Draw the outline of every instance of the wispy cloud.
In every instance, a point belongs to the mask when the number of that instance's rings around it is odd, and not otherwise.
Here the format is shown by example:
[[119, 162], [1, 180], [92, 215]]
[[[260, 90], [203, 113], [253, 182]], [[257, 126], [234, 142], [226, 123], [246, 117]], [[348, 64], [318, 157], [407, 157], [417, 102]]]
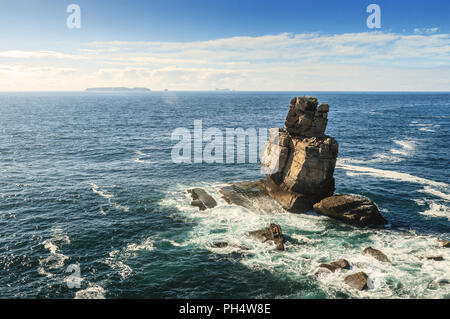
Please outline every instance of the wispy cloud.
[[[156, 89], [212, 89], [218, 87], [257, 90], [450, 90], [449, 76], [450, 62], [450, 35], [439, 33], [437, 28], [420, 29], [412, 35], [380, 32], [370, 32], [327, 35], [316, 33], [295, 34], [287, 33], [254, 37], [235, 37], [205, 41], [181, 42], [126, 42], [120, 41], [87, 43], [72, 52], [40, 51], [21, 51], [13, 50], [0, 52], [0, 63], [11, 66], [19, 60], [22, 68], [50, 67], [48, 75], [41, 73], [41, 80], [33, 85], [38, 89], [81, 89], [87, 86], [117, 85], [144, 86]], [[20, 89], [11, 87], [14, 82], [0, 78], [0, 82], [10, 89]], [[58, 76], [53, 73], [58, 69], [71, 71]], [[14, 73], [0, 72], [0, 77], [9, 76], [14, 79]], [[33, 87], [22, 78], [22, 87]], [[61, 79], [53, 88], [55, 75]]]

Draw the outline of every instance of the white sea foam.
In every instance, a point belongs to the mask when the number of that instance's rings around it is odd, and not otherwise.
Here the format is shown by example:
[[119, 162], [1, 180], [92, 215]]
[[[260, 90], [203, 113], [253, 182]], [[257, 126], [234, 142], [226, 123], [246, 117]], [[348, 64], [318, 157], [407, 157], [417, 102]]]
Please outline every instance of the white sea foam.
[[431, 124], [419, 123], [416, 121], [412, 121], [410, 124], [410, 126], [414, 126], [418, 127], [420, 131], [429, 132], [435, 132], [438, 127], [439, 129], [440, 125], [436, 124]]
[[147, 154], [142, 152], [143, 151], [136, 150], [135, 152], [139, 157], [134, 158], [133, 161], [137, 163], [146, 164], [151, 164], [156, 163], [153, 161], [142, 159], [142, 157], [147, 158], [152, 156], [151, 154]]
[[[128, 206], [121, 205], [111, 200], [115, 198], [114, 194], [104, 190], [101, 190], [99, 186], [94, 183], [90, 183], [93, 192], [104, 198], [108, 200], [108, 204], [113, 207], [117, 209], [121, 210], [127, 213], [128, 211], [129, 213], [130, 209]], [[100, 206], [100, 214], [105, 215], [106, 215], [103, 206]]]
[[429, 208], [428, 210], [421, 212], [421, 214], [426, 215], [432, 217], [442, 217], [447, 218], [450, 222], [450, 209], [448, 206], [439, 204], [437, 203], [430, 203]]
[[50, 255], [47, 257], [39, 260], [38, 272], [40, 275], [44, 275], [48, 277], [53, 277], [52, 270], [56, 270], [62, 268], [69, 257], [59, 252], [61, 246], [70, 244], [70, 238], [59, 228], [54, 229], [52, 237], [43, 241], [42, 243], [44, 247], [49, 250]]
[[127, 260], [135, 257], [137, 252], [143, 250], [149, 251], [154, 249], [153, 242], [154, 244], [154, 237], [150, 237], [139, 243], [129, 243], [123, 248], [119, 250], [117, 249], [110, 252], [108, 257], [105, 259], [105, 263], [107, 264], [120, 275], [121, 279], [124, 280], [132, 274], [133, 270], [130, 266], [126, 264]]
[[448, 201], [450, 201], [450, 195], [448, 192], [446, 193], [443, 192], [434, 188], [427, 186], [420, 190], [418, 191], [422, 193], [427, 193]]
[[[240, 207], [224, 203], [214, 188], [205, 185], [205, 189], [217, 200], [218, 206], [204, 213], [189, 205], [189, 199], [182, 194], [186, 187], [170, 191], [166, 199], [159, 204], [179, 208], [179, 215], [188, 221], [195, 221], [193, 228], [183, 242], [176, 241], [180, 245], [194, 245], [209, 251], [213, 254], [227, 254], [240, 252], [242, 257], [234, 257], [234, 260], [255, 271], [268, 271], [272, 276], [295, 281], [310, 279], [319, 284], [321, 290], [330, 298], [335, 298], [337, 293], [345, 293], [352, 297], [389, 298], [442, 298], [450, 293], [450, 285], [440, 285], [435, 289], [429, 290], [430, 282], [449, 279], [450, 259], [450, 251], [440, 247], [435, 236], [420, 236], [411, 232], [352, 228], [342, 231], [330, 226], [334, 222], [324, 216], [284, 213], [272, 214], [261, 214], [252, 212]], [[285, 252], [277, 252], [272, 245], [255, 240], [248, 236], [249, 231], [267, 227], [272, 221], [280, 224], [287, 239]], [[360, 292], [351, 288], [344, 283], [345, 275], [364, 270], [369, 276], [371, 289]], [[353, 265], [351, 270], [342, 270], [315, 275], [320, 263], [333, 261], [344, 257]], [[382, 251], [392, 260], [393, 265], [380, 262], [373, 258], [362, 254], [362, 250], [369, 245]], [[412, 176], [394, 175], [398, 179], [419, 182], [425, 182]], [[431, 262], [425, 258], [430, 255], [442, 255], [445, 261]], [[228, 242], [229, 246], [223, 249], [214, 247], [214, 242]], [[304, 297], [304, 292], [300, 292], [286, 297]], [[428, 184], [442, 183], [426, 180]], [[239, 247], [247, 247], [248, 251], [243, 250]]]
[[100, 190], [99, 186], [94, 183], [90, 183], [90, 184], [92, 187], [92, 191], [102, 197], [105, 198], [109, 199], [114, 198], [114, 194], [109, 193], [106, 191], [104, 191]]
[[421, 184], [441, 188], [439, 187], [447, 188], [450, 186], [445, 183], [419, 177], [406, 173], [396, 172], [398, 171], [386, 170], [379, 169], [363, 166], [359, 166], [347, 164], [344, 162], [338, 159], [336, 167], [348, 171], [348, 175], [354, 176], [359, 175], [367, 175], [382, 178], [406, 182]]
[[105, 290], [101, 286], [95, 285], [91, 285], [91, 286], [85, 289], [77, 291], [75, 295], [75, 299], [105, 299]]
[[393, 140], [393, 142], [399, 146], [401, 147], [399, 148], [394, 148], [389, 151], [393, 154], [407, 157], [413, 154], [417, 146], [417, 142], [413, 140], [409, 139], [404, 139], [406, 140]]

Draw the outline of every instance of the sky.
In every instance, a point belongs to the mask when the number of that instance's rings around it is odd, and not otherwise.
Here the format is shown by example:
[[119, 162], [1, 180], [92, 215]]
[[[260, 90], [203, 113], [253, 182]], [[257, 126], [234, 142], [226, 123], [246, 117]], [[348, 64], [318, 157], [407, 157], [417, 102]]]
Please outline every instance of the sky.
[[[450, 91], [450, 0], [418, 0], [318, 0], [314, 1], [290, 0], [98, 0], [0, 0], [0, 91], [74, 91], [92, 87], [126, 86], [131, 87], [145, 87], [155, 90], [210, 90], [226, 88], [237, 90], [266, 91]], [[71, 14], [65, 11], [71, 3], [80, 6], [81, 28], [68, 28], [66, 21]], [[370, 14], [366, 10], [371, 3], [380, 6], [381, 28], [369, 28], [366, 22]]]

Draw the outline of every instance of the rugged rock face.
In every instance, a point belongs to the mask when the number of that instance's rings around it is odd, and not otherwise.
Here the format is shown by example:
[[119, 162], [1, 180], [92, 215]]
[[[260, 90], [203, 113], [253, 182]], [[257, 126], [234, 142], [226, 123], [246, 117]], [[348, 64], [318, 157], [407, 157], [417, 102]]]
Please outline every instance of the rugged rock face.
[[379, 211], [375, 203], [366, 198], [352, 195], [337, 195], [335, 196], [328, 197], [314, 205], [314, 210], [321, 214], [352, 224], [363, 226], [376, 225], [386, 225], [387, 221], [383, 217]]
[[271, 241], [272, 242], [276, 245], [277, 250], [284, 251], [284, 239], [281, 228], [279, 225], [275, 224], [271, 224], [268, 228], [260, 230], [250, 232], [249, 235], [263, 242]]
[[387, 256], [382, 252], [379, 250], [375, 249], [371, 247], [368, 247], [363, 250], [363, 254], [368, 255], [369, 255], [382, 262], [386, 262], [391, 263], [391, 262]]
[[188, 190], [188, 192], [191, 196], [193, 200], [192, 199], [191, 205], [197, 207], [202, 211], [203, 211], [209, 208], [213, 208], [218, 205], [217, 204], [217, 203], [212, 196], [210, 196], [207, 192], [202, 189], [198, 188], [194, 188], [196, 189], [192, 189]]
[[218, 191], [221, 193], [222, 197], [227, 203], [242, 206], [254, 212], [272, 213], [281, 210], [279, 204], [270, 197], [267, 191], [265, 180], [259, 180], [257, 181], [250, 181], [238, 182], [228, 186], [223, 187]]
[[325, 135], [329, 107], [326, 103], [319, 106], [317, 99], [312, 97], [301, 97], [292, 99], [285, 125], [285, 130], [281, 129], [278, 136], [271, 136], [266, 146], [265, 155], [267, 161], [263, 163], [263, 167], [277, 169], [266, 176], [266, 185], [269, 195], [279, 202], [284, 208], [292, 212], [305, 212], [312, 209], [313, 205], [320, 200], [333, 194], [335, 188], [333, 176], [338, 152], [338, 144], [336, 140]]
[[344, 282], [350, 286], [358, 290], [363, 290], [368, 288], [367, 282], [368, 278], [367, 274], [363, 272], [359, 272], [345, 277]]

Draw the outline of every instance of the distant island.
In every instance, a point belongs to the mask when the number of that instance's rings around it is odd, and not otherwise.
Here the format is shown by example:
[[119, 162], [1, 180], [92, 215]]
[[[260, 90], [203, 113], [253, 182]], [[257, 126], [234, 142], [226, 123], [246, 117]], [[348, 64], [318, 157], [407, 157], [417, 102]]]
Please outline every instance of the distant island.
[[102, 87], [100, 88], [88, 88], [84, 91], [89, 92], [151, 92], [151, 90], [147, 88], [137, 88], [117, 87]]

